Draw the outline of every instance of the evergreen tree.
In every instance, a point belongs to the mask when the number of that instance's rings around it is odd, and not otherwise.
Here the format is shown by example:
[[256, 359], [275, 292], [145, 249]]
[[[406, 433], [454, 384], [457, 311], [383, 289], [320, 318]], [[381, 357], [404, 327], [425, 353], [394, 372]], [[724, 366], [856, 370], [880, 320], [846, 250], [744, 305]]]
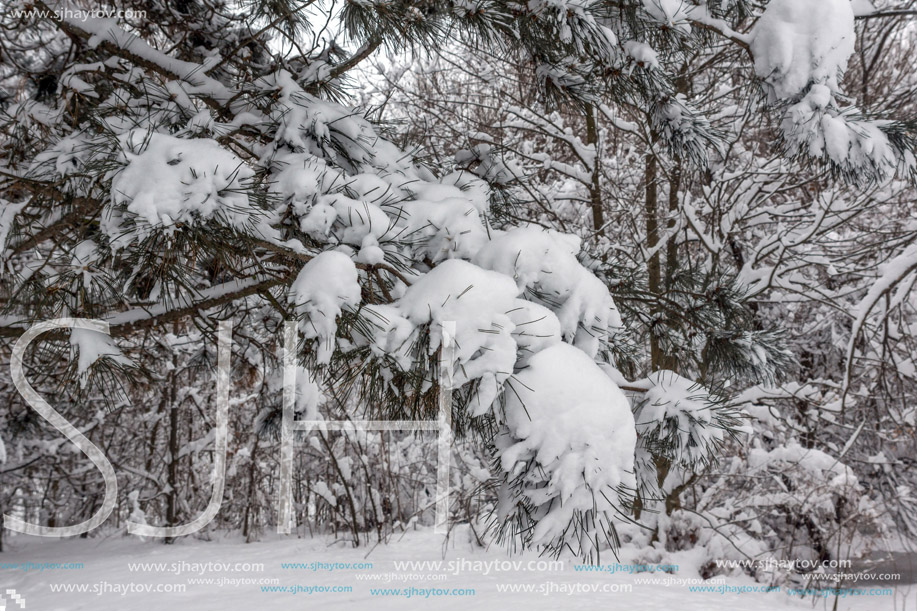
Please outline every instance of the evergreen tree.
[[[623, 392], [629, 339], [608, 285], [620, 280], [611, 260], [595, 258], [575, 235], [516, 222], [504, 171], [483, 148], [466, 155], [467, 169], [425, 164], [347, 100], [358, 65], [378, 50], [418, 54], [458, 41], [474, 50], [519, 60], [546, 108], [574, 109], [587, 124], [587, 142], [569, 141], [581, 156], [588, 185], [598, 181], [596, 117], [614, 105], [639, 109], [648, 126], [646, 137], [672, 161], [702, 171], [724, 139], [680, 91], [680, 66], [695, 52], [723, 44], [738, 48], [744, 82], [760, 82], [779, 111], [783, 148], [790, 157], [808, 156], [850, 182], [869, 184], [913, 171], [912, 144], [904, 124], [869, 119], [845, 103], [837, 79], [853, 49], [853, 15], [846, 0], [811, 0], [800, 10], [789, 0], [773, 0], [748, 33], [738, 33], [753, 8], [743, 2], [699, 4], [663, 1], [566, 3], [464, 2], [349, 2], [339, 9], [311, 1], [132, 1], [102, 5], [123, 12], [121, 18], [75, 18], [63, 4], [10, 2], [2, 10], [2, 150], [0, 232], [3, 247], [2, 336], [14, 341], [33, 322], [63, 316], [103, 319], [139, 368], [130, 371], [115, 342], [77, 331], [30, 354], [30, 371], [65, 371], [70, 382], [98, 379], [103, 400], [118, 374], [157, 378], [165, 366], [151, 357], [151, 341], [174, 347], [174, 336], [193, 327], [211, 339], [219, 319], [240, 319], [247, 366], [275, 364], [282, 321], [295, 317], [300, 334], [299, 359], [328, 402], [376, 419], [427, 419], [435, 416], [439, 354], [446, 322], [456, 322], [454, 425], [489, 451], [500, 490], [497, 515], [500, 532], [524, 544], [591, 557], [614, 540], [614, 522], [658, 489], [669, 496], [683, 481], [666, 484], [673, 467], [685, 478], [714, 454], [735, 426], [733, 414], [716, 400], [723, 372], [741, 370], [751, 378], [772, 379], [783, 364], [780, 346], [755, 320], [731, 279], [672, 274], [665, 278], [651, 267], [645, 282], [652, 304], [631, 313], [662, 321], [687, 311], [695, 322], [664, 338], [647, 325], [655, 347], [650, 375], [630, 389], [646, 396], [635, 417]], [[208, 373], [208, 360], [193, 352], [173, 362], [172, 385], [190, 385]], [[813, 36], [824, 7], [835, 17], [828, 37]], [[182, 387], [162, 400], [167, 411], [184, 399]], [[168, 499], [163, 520], [178, 520], [177, 499]], [[178, 445], [169, 438], [170, 481]], [[276, 420], [264, 403], [257, 422]], [[593, 216], [595, 232], [605, 231], [602, 216]], [[708, 331], [698, 349], [696, 326]], [[660, 246], [659, 228], [646, 247]], [[118, 415], [130, 408], [110, 400]], [[309, 417], [315, 401], [300, 408]]]

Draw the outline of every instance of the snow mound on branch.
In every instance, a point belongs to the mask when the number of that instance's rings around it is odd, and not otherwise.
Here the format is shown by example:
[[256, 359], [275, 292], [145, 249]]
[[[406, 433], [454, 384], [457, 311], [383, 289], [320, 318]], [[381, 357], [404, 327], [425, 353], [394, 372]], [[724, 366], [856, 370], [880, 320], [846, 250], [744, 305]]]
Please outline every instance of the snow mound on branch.
[[361, 296], [358, 272], [353, 261], [346, 254], [335, 251], [327, 251], [318, 255], [303, 267], [290, 289], [290, 302], [295, 305], [296, 314], [304, 318], [298, 326], [306, 339], [318, 338], [317, 359], [320, 364], [327, 364], [330, 360], [335, 344], [335, 337], [337, 330], [337, 319], [342, 313], [343, 307], [354, 307], [360, 304]]
[[[899, 165], [899, 159], [888, 137], [881, 128], [889, 122], [867, 120], [857, 116], [857, 109], [853, 107], [840, 111], [835, 107], [831, 90], [827, 86], [815, 84], [799, 102], [789, 107], [782, 121], [782, 126], [790, 154], [805, 153], [813, 157], [826, 159], [847, 174], [853, 175], [865, 168], [872, 168], [881, 176], [891, 176]], [[913, 165], [913, 156], [907, 155], [904, 160], [905, 164]]]
[[474, 205], [465, 198], [447, 198], [438, 202], [420, 201], [409, 201], [398, 205], [398, 215], [402, 219], [399, 223], [402, 235], [411, 236], [415, 252], [421, 257], [426, 257], [435, 263], [450, 258], [470, 258], [487, 242], [487, 231]]
[[416, 281], [405, 293], [396, 306], [402, 317], [415, 326], [430, 323], [430, 354], [438, 349], [442, 341], [442, 322], [455, 321], [454, 383], [459, 386], [473, 380], [480, 381], [472, 413], [473, 417], [483, 415], [491, 407], [503, 383], [512, 372], [516, 359], [516, 344], [511, 334], [515, 327], [507, 313], [515, 307], [519, 290], [511, 279], [501, 274], [486, 270], [465, 261], [454, 259], [442, 263]]
[[637, 431], [641, 438], [641, 443], [649, 448], [654, 455], [672, 455], [687, 467], [708, 462], [710, 450], [719, 446], [725, 440], [725, 433], [717, 418], [716, 406], [705, 387], [668, 369], [651, 373], [646, 380], [649, 387], [635, 413]]
[[690, 26], [689, 17], [694, 5], [683, 0], [643, 0], [643, 8], [658, 23], [668, 28], [685, 33], [690, 33]]
[[78, 355], [77, 372], [81, 380], [81, 384], [84, 388], [88, 380], [88, 374], [90, 367], [102, 358], [108, 358], [116, 363], [129, 366], [133, 363], [125, 357], [109, 335], [89, 329], [73, 328], [70, 336], [71, 352]]
[[368, 237], [372, 237], [377, 240], [386, 234], [391, 227], [392, 222], [387, 214], [377, 205], [369, 201], [353, 199], [341, 194], [333, 194], [319, 198], [320, 205], [329, 205], [334, 211], [336, 217], [344, 227], [341, 237], [343, 243], [358, 246]]
[[211, 139], [184, 139], [134, 129], [121, 137], [122, 155], [128, 164], [112, 180], [112, 207], [103, 222], [103, 229], [117, 245], [126, 245], [149, 230], [131, 230], [124, 226], [124, 216], [131, 218], [138, 226], [168, 228], [181, 224], [192, 224], [218, 215], [223, 222], [240, 229], [251, 225], [257, 212], [250, 202], [247, 192], [248, 183], [254, 174], [240, 159]]
[[754, 448], [748, 452], [748, 463], [752, 473], [768, 470], [784, 471], [791, 470], [798, 470], [807, 474], [819, 483], [837, 488], [858, 486], [859, 482], [855, 473], [850, 467], [820, 450], [813, 448], [806, 448], [800, 445], [795, 441], [791, 441], [786, 446], [778, 447], [770, 451], [760, 448]]
[[396, 304], [373, 304], [364, 306], [362, 311], [372, 330], [371, 337], [362, 337], [357, 329], [356, 345], [367, 345], [375, 356], [379, 357], [386, 356], [392, 357], [400, 369], [406, 371], [412, 366], [411, 340], [416, 338], [416, 327], [403, 316]]
[[580, 250], [580, 242], [577, 237], [525, 226], [496, 235], [479, 250], [473, 261], [480, 266], [500, 272], [515, 279], [520, 289], [529, 291], [533, 299], [541, 302], [557, 314], [565, 340], [574, 344], [593, 357], [597, 354], [600, 342], [606, 340], [624, 327], [621, 318], [607, 287], [577, 260], [575, 254]]
[[[625, 396], [592, 359], [580, 350], [561, 342], [531, 356], [528, 366], [507, 383], [503, 416], [506, 430], [498, 439], [498, 458], [510, 484], [520, 486], [520, 496], [535, 509], [529, 513], [535, 522], [531, 545], [568, 542], [574, 536], [568, 526], [578, 513], [593, 512], [592, 519], [582, 519], [586, 531], [577, 536], [580, 546], [605, 535], [597, 527], [607, 532], [612, 515], [619, 510], [619, 489], [635, 486], [633, 470], [636, 432], [629, 404]], [[504, 518], [512, 511], [513, 507], [501, 507]]]
[[93, 274], [91, 270], [98, 260], [100, 256], [97, 245], [92, 240], [85, 240], [77, 244], [73, 249], [71, 259], [71, 265], [74, 269], [74, 272], [82, 275], [82, 283], [85, 288], [89, 288], [92, 284]]
[[413, 193], [417, 199], [438, 202], [453, 199], [466, 201], [473, 205], [478, 213], [485, 214], [489, 211], [490, 203], [490, 187], [484, 181], [465, 171], [456, 171], [445, 176], [437, 182], [428, 182], [412, 183], [404, 187]]
[[658, 69], [659, 67], [658, 53], [650, 46], [642, 42], [634, 40], [628, 40], [623, 45], [626, 53], [631, 57], [639, 64], [649, 66]]
[[671, 417], [683, 417], [686, 413], [698, 418], [710, 420], [702, 415], [709, 407], [709, 396], [707, 392], [701, 385], [670, 370], [660, 370], [650, 374], [647, 379], [651, 385], [644, 396], [645, 406], [642, 411], [648, 421], [658, 421]]
[[854, 52], [855, 36], [853, 11], [849, 0], [771, 0], [752, 31], [751, 47], [756, 74], [769, 85], [772, 99], [791, 99], [797, 96], [811, 83], [824, 84], [834, 92], [838, 91], [837, 76], [846, 69], [848, 57]]
[[280, 102], [272, 116], [279, 124], [274, 140], [276, 148], [286, 148], [298, 152], [306, 152], [338, 164], [345, 168], [353, 168], [354, 164], [372, 161], [374, 155], [371, 147], [367, 145], [376, 136], [372, 126], [357, 110], [331, 102], [322, 100], [304, 91], [287, 70], [280, 70], [274, 74], [261, 80], [260, 84], [269, 89], [278, 89]]

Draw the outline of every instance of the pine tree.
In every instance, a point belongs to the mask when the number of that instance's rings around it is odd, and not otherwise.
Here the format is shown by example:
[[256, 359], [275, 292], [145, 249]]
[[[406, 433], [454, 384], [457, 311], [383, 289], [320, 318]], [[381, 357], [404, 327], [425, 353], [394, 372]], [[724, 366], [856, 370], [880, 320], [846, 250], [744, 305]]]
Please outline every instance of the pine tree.
[[[505, 171], [482, 147], [464, 158], [480, 171], [424, 164], [363, 112], [346, 104], [360, 64], [378, 50], [419, 55], [455, 40], [482, 52], [519, 59], [546, 108], [572, 109], [587, 122], [586, 183], [597, 184], [595, 118], [612, 104], [639, 109], [648, 119], [650, 138], [669, 158], [702, 170], [722, 138], [680, 92], [677, 63], [694, 51], [725, 43], [741, 50], [748, 83], [756, 76], [782, 110], [783, 145], [789, 156], [809, 155], [849, 181], [870, 183], [913, 171], [912, 145], [905, 125], [871, 120], [842, 103], [836, 72], [844, 68], [854, 20], [843, 0], [821, 0], [841, 15], [830, 46], [810, 35], [815, 13], [796, 15], [787, 0], [774, 0], [747, 35], [733, 29], [751, 13], [745, 2], [692, 5], [659, 1], [607, 3], [423, 2], [348, 2], [338, 11], [310, 1], [184, 2], [125, 2], [122, 19], [75, 18], [54, 2], [10, 3], [3, 9], [2, 125], [2, 336], [14, 340], [34, 321], [65, 316], [104, 319], [124, 347], [167, 337], [171, 325], [197, 329], [211, 339], [218, 319], [244, 319], [246, 350], [263, 341], [264, 363], [275, 362], [282, 320], [298, 320], [301, 362], [336, 405], [358, 405], [368, 418], [433, 418], [444, 322], [456, 322], [454, 423], [494, 455], [500, 532], [524, 544], [591, 557], [614, 540], [614, 517], [630, 515], [635, 491], [652, 483], [664, 490], [667, 470], [707, 462], [735, 423], [727, 409], [710, 418], [700, 414], [715, 404], [718, 364], [752, 363], [771, 344], [767, 330], [748, 330], [749, 311], [731, 281], [688, 274], [668, 278], [678, 299], [661, 300], [659, 271], [649, 273], [650, 317], [686, 311], [715, 328], [699, 356], [690, 331], [657, 353], [690, 362], [691, 374], [704, 369], [700, 408], [683, 377], [649, 377], [636, 425], [627, 398], [600, 365], [626, 353], [625, 324], [607, 286], [618, 279], [612, 262], [590, 258], [576, 236], [514, 222]], [[53, 362], [71, 381], [129, 370], [113, 343], [75, 333], [30, 356], [32, 371]], [[749, 376], [772, 377], [782, 354], [774, 348]], [[160, 365], [136, 357], [140, 376], [155, 376]], [[208, 367], [202, 359], [190, 359], [191, 377], [202, 378]], [[655, 388], [675, 389], [687, 399], [680, 404]], [[788, 35], [792, 53], [809, 61], [783, 61]], [[659, 355], [652, 370], [668, 369]], [[651, 461], [658, 476], [644, 476]]]

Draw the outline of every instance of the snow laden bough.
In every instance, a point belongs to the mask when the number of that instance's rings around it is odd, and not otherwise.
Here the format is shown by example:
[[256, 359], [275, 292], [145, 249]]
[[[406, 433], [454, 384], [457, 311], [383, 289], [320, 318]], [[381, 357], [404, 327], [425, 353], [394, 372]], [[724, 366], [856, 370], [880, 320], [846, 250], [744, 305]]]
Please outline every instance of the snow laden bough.
[[568, 546], [576, 555], [590, 557], [603, 546], [616, 547], [613, 519], [618, 511], [628, 520], [621, 501], [635, 486], [633, 470], [634, 449], [637, 439], [629, 403], [623, 393], [584, 352], [562, 341], [532, 355], [527, 366], [509, 381], [498, 419], [503, 425], [496, 441], [499, 464], [507, 475], [507, 483], [501, 492], [498, 513], [503, 520], [501, 535], [509, 540], [521, 540], [524, 544], [558, 550], [562, 546]]
[[716, 461], [726, 442], [736, 436], [740, 424], [741, 412], [714, 395], [705, 387], [670, 370], [660, 370], [651, 373], [647, 378], [627, 384], [629, 388], [642, 390], [633, 398], [635, 424], [638, 437], [635, 466], [640, 509], [653, 509], [656, 501], [664, 501], [666, 515], [670, 514], [680, 503], [679, 494], [695, 481], [698, 473], [703, 473]]
[[453, 415], [457, 426], [487, 430], [503, 488], [500, 517], [518, 527], [524, 515], [524, 543], [588, 555], [615, 538], [611, 520], [629, 507], [625, 491], [634, 489], [635, 428], [628, 401], [594, 360], [624, 326], [607, 287], [578, 260], [579, 238], [532, 227], [497, 229], [489, 224], [491, 188], [474, 175], [459, 171], [438, 178], [378, 135], [370, 123], [353, 111], [310, 95], [282, 70], [261, 84], [276, 91], [277, 103], [269, 115], [247, 118], [254, 124], [271, 126], [258, 164], [243, 164], [215, 140], [130, 131], [119, 137], [124, 165], [112, 177], [112, 197], [102, 226], [111, 253], [160, 236], [198, 230], [238, 232], [277, 253], [303, 262], [286, 295], [297, 321], [306, 362], [327, 388], [346, 378], [360, 389], [362, 407], [378, 416], [399, 419], [401, 413], [375, 405], [371, 388], [405, 403], [407, 378], [422, 393], [436, 390], [436, 369], [444, 322], [455, 322]]
[[838, 83], [855, 48], [854, 12], [850, 0], [771, 0], [751, 32], [749, 40], [756, 74], [763, 82], [771, 102], [781, 102], [785, 107], [782, 129], [784, 143], [790, 156], [807, 156], [827, 162], [834, 171], [853, 183], [881, 182], [894, 176], [898, 170], [912, 174], [917, 166], [904, 126], [892, 121], [867, 120], [855, 106], [841, 107], [836, 100], [843, 96]]

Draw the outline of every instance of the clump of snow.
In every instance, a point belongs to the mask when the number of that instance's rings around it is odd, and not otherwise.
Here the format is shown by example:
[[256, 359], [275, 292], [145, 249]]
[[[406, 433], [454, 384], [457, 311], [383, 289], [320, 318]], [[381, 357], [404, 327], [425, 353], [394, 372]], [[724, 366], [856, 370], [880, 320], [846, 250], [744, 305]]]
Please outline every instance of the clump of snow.
[[399, 218], [399, 235], [410, 236], [415, 246], [414, 250], [419, 257], [426, 257], [435, 263], [450, 258], [470, 258], [483, 247], [487, 240], [487, 231], [475, 204], [466, 198], [447, 196], [436, 201], [420, 200], [403, 202], [397, 205], [396, 213]]
[[658, 53], [651, 47], [647, 44], [636, 40], [624, 41], [624, 51], [639, 64], [654, 68], [659, 68]]
[[528, 291], [533, 301], [538, 301], [555, 312], [560, 323], [564, 338], [592, 356], [597, 354], [600, 342], [610, 338], [623, 328], [620, 315], [606, 286], [577, 260], [575, 254], [579, 251], [580, 243], [578, 237], [528, 227], [515, 229], [494, 236], [475, 256], [474, 261], [483, 267], [497, 271], [515, 279], [520, 289]]
[[377, 205], [368, 201], [356, 200], [340, 194], [322, 196], [319, 200], [320, 205], [329, 205], [334, 209], [336, 217], [344, 227], [339, 240], [347, 244], [359, 245], [368, 237], [377, 239], [385, 235], [392, 226], [392, 222], [387, 214]]
[[[803, 153], [830, 161], [843, 172], [852, 175], [872, 169], [879, 177], [892, 176], [899, 165], [899, 159], [888, 137], [881, 129], [883, 122], [867, 120], [856, 116], [856, 108], [850, 108], [840, 111], [834, 105], [831, 91], [826, 85], [814, 84], [800, 101], [788, 108], [781, 124], [790, 154]], [[904, 160], [906, 164], [913, 164], [913, 158], [908, 154]]]
[[66, 177], [85, 171], [85, 164], [91, 157], [91, 147], [87, 146], [89, 139], [82, 131], [62, 138], [51, 146], [35, 156], [32, 166], [34, 170], [43, 165], [51, 165], [59, 176]]
[[92, 267], [99, 259], [99, 254], [97, 245], [92, 240], [86, 240], [76, 245], [73, 250], [71, 256], [71, 264], [75, 271], [81, 275], [84, 287], [88, 288], [91, 285], [93, 276]]
[[241, 229], [252, 226], [257, 212], [249, 200], [247, 189], [254, 172], [238, 158], [215, 141], [208, 139], [186, 139], [140, 130], [133, 130], [121, 137], [122, 152], [126, 165], [112, 180], [112, 205], [103, 219], [102, 228], [111, 239], [114, 247], [124, 246], [148, 233], [153, 228], [170, 228], [178, 224], [194, 224], [214, 217], [231, 226]]
[[335, 344], [335, 337], [337, 330], [337, 319], [342, 313], [343, 307], [355, 307], [360, 303], [361, 295], [358, 272], [354, 262], [346, 254], [335, 251], [326, 251], [317, 256], [305, 265], [290, 288], [290, 302], [294, 304], [296, 313], [303, 318], [298, 327], [306, 339], [318, 338], [317, 359], [320, 364], [327, 364], [330, 360]]
[[279, 125], [275, 138], [276, 148], [287, 148], [297, 152], [307, 152], [313, 155], [338, 164], [345, 168], [352, 168], [354, 163], [372, 161], [373, 153], [366, 143], [374, 134], [372, 127], [357, 110], [317, 98], [304, 91], [286, 70], [281, 70], [270, 77], [261, 80], [261, 84], [267, 88], [276, 88], [281, 99], [276, 111]]
[[[519, 486], [523, 502], [530, 506], [529, 516], [534, 520], [531, 545], [573, 543], [591, 550], [597, 535], [603, 542], [613, 516], [619, 509], [619, 491], [635, 485], [633, 470], [636, 433], [629, 403], [622, 392], [584, 352], [567, 344], [557, 343], [532, 356], [527, 366], [509, 381], [502, 414], [505, 432], [498, 440], [498, 457], [509, 483]], [[568, 527], [577, 514], [591, 515], [582, 520], [584, 532], [575, 533]], [[504, 517], [513, 513], [516, 504], [500, 508]]]
[[302, 231], [306, 234], [316, 239], [321, 239], [327, 236], [334, 222], [337, 218], [336, 212], [332, 206], [324, 203], [313, 205], [302, 219], [300, 225]]
[[412, 357], [410, 349], [412, 340], [415, 336], [416, 327], [403, 316], [396, 305], [384, 304], [372, 304], [363, 307], [364, 317], [373, 329], [371, 338], [358, 338], [358, 343], [368, 345], [374, 355], [379, 357], [386, 356], [393, 358], [398, 367], [402, 370], [408, 370], [412, 363]]
[[690, 27], [689, 16], [695, 5], [684, 0], [643, 0], [643, 7], [658, 23], [667, 28], [686, 33], [690, 33]]
[[81, 379], [81, 383], [84, 387], [88, 380], [88, 372], [91, 366], [102, 358], [107, 358], [120, 365], [131, 365], [131, 361], [125, 357], [109, 335], [94, 330], [81, 328], [73, 328], [70, 337], [71, 348], [73, 353], [78, 355], [77, 372]]
[[380, 246], [377, 239], [373, 235], [368, 235], [363, 238], [357, 259], [361, 262], [372, 265], [377, 265], [384, 262], [385, 254], [383, 250]]
[[412, 183], [406, 187], [415, 195], [416, 199], [437, 202], [449, 200], [461, 200], [466, 201], [473, 205], [476, 211], [485, 215], [489, 210], [490, 187], [482, 180], [467, 172], [457, 171], [444, 176], [437, 182], [430, 182]]
[[461, 385], [473, 380], [480, 381], [472, 415], [477, 416], [485, 414], [496, 398], [504, 380], [512, 373], [516, 358], [516, 344], [511, 334], [514, 326], [507, 313], [514, 308], [519, 290], [511, 279], [501, 274], [486, 270], [465, 261], [454, 259], [442, 263], [416, 281], [396, 304], [401, 316], [415, 327], [430, 322], [430, 352], [437, 350], [442, 342], [442, 323], [455, 320], [455, 385]]
[[717, 406], [703, 386], [672, 371], [661, 370], [651, 373], [647, 378], [648, 388], [635, 413], [637, 431], [641, 438], [641, 443], [649, 448], [652, 454], [670, 454], [677, 457], [686, 466], [710, 462], [709, 451], [725, 440], [725, 430], [717, 423], [716, 412]]
[[756, 74], [768, 84], [772, 99], [792, 99], [801, 94], [810, 83], [824, 84], [832, 91], [838, 91], [838, 75], [846, 70], [848, 57], [853, 54], [855, 42], [854, 14], [849, 0], [771, 0], [752, 31], [751, 46]]
[[[469, 171], [493, 184], [507, 185], [525, 176], [526, 172], [518, 161], [504, 155], [490, 143], [480, 143], [469, 148], [457, 150], [453, 158], [460, 167], [466, 167]], [[486, 138], [486, 134], [479, 135]]]
[[294, 408], [296, 413], [301, 414], [303, 419], [308, 420], [315, 420], [320, 418], [318, 407], [324, 397], [310, 369], [297, 365], [296, 370], [296, 379]]

